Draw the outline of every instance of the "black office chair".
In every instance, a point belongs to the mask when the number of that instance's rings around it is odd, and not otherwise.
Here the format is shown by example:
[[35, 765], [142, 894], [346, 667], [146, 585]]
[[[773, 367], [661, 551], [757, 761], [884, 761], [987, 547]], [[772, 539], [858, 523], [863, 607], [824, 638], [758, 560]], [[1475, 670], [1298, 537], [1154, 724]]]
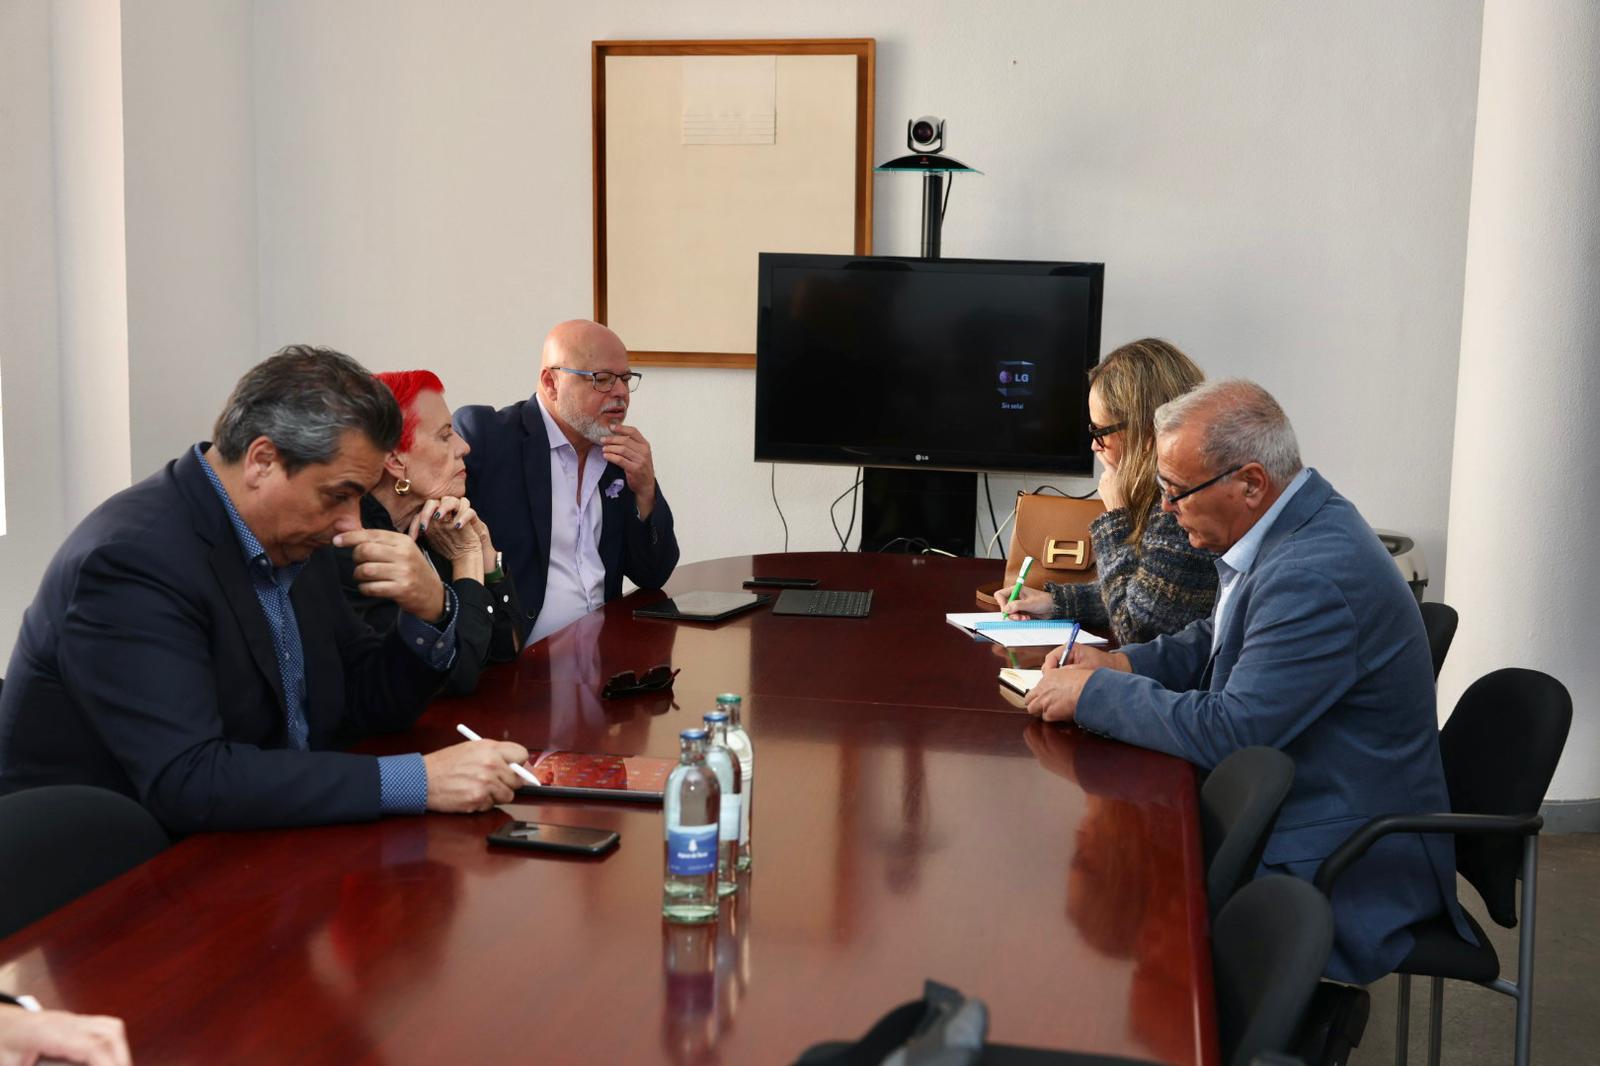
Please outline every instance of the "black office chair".
[[1325, 860], [1316, 877], [1316, 887], [1329, 892], [1337, 877], [1380, 838], [1391, 833], [1447, 832], [1456, 835], [1456, 867], [1478, 892], [1492, 920], [1509, 929], [1518, 925], [1517, 880], [1522, 880], [1517, 983], [1503, 979], [1495, 949], [1469, 914], [1467, 920], [1480, 944], [1466, 943], [1444, 915], [1412, 926], [1415, 948], [1395, 969], [1400, 976], [1395, 1062], [1406, 1062], [1411, 975], [1432, 977], [1429, 1062], [1439, 1062], [1444, 978], [1469, 980], [1516, 1000], [1515, 1063], [1526, 1066], [1530, 1055], [1538, 834], [1544, 822], [1538, 812], [1567, 739], [1572, 713], [1571, 695], [1558, 680], [1535, 670], [1508, 668], [1492, 672], [1468, 687], [1439, 736], [1452, 813], [1382, 816], [1367, 823]]
[[1199, 792], [1199, 808], [1206, 873], [1206, 890], [1212, 916], [1257, 872], [1266, 843], [1294, 779], [1294, 761], [1277, 749], [1257, 746], [1238, 750], [1220, 762], [1207, 777]]
[[1455, 609], [1443, 603], [1423, 602], [1420, 607], [1429, 645], [1435, 679], [1439, 676], [1444, 661], [1458, 627], [1459, 617]]
[[135, 801], [115, 792], [77, 784], [35, 788], [0, 797], [0, 869], [7, 871], [5, 891], [0, 894], [0, 937], [5, 937], [150, 858], [167, 847], [170, 840], [157, 819]]

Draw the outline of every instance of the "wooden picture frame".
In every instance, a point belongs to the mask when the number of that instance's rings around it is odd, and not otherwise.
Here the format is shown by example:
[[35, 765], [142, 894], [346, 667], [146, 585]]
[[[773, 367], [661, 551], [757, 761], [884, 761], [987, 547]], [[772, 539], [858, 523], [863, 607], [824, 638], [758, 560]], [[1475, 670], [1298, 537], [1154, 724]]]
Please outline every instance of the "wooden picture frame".
[[[596, 41], [592, 43], [594, 292], [595, 320], [619, 330], [634, 365], [753, 368], [755, 362], [756, 252], [783, 251], [867, 255], [871, 254], [875, 54], [873, 38], [844, 39]], [[688, 59], [730, 57], [773, 57], [770, 76], [758, 60], [738, 69], [753, 76], [758, 97], [771, 77], [771, 128], [767, 143], [683, 143], [690, 120], [684, 117]], [[701, 64], [696, 71], [731, 69]]]

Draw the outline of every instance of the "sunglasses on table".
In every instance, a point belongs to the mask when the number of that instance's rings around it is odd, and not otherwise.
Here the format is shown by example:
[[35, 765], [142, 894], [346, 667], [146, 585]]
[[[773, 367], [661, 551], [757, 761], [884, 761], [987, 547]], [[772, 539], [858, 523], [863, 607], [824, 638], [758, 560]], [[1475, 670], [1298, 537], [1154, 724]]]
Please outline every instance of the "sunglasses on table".
[[623, 671], [612, 676], [605, 684], [601, 693], [601, 698], [606, 699], [645, 694], [670, 689], [679, 671], [663, 663], [649, 669], [641, 676], [637, 676], [632, 670]]

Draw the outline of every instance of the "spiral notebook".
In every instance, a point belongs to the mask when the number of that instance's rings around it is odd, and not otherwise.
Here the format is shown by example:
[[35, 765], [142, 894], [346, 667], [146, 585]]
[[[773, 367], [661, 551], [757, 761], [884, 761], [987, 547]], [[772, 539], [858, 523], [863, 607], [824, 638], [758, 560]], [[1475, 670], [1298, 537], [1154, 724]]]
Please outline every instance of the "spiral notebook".
[[[1018, 621], [1000, 618], [997, 613], [990, 612], [946, 613], [946, 620], [958, 628], [1007, 647], [1055, 647], [1065, 644], [1071, 639], [1074, 623], [1071, 619], [1024, 620]], [[1107, 640], [1080, 629], [1077, 639], [1079, 645], [1105, 645]]]

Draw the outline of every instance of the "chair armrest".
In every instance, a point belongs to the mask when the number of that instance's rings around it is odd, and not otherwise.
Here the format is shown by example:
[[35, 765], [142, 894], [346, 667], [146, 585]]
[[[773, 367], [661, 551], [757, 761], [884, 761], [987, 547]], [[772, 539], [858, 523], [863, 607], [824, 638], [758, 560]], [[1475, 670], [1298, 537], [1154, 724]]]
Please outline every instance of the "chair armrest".
[[1313, 883], [1318, 890], [1330, 896], [1333, 883], [1353, 863], [1365, 854], [1379, 838], [1396, 833], [1448, 833], [1460, 835], [1479, 835], [1486, 834], [1527, 836], [1538, 834], [1544, 822], [1541, 815], [1516, 816], [1450, 813], [1445, 814], [1393, 815], [1376, 817], [1357, 830], [1326, 859], [1319, 868]]

